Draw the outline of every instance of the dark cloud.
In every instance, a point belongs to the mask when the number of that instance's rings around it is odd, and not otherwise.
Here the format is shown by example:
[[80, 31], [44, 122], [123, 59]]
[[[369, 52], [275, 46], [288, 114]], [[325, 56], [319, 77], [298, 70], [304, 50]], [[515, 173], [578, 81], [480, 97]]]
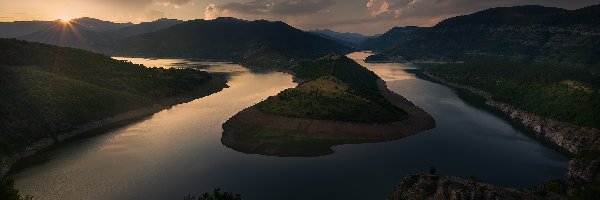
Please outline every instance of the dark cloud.
[[225, 12], [229, 12], [241, 14], [258, 15], [270, 15], [289, 16], [310, 14], [326, 9], [334, 3], [334, 0], [253, 0], [248, 2], [234, 2], [218, 5], [218, 9], [219, 9]]
[[392, 27], [397, 26], [415, 25], [420, 26], [431, 26], [446, 18], [467, 14], [489, 8], [504, 6], [531, 5], [538, 5], [576, 9], [589, 5], [598, 4], [600, 0], [233, 0], [226, 3], [217, 3], [208, 5], [205, 9], [205, 18], [210, 19], [221, 16], [229, 16], [247, 19], [263, 19], [284, 21], [294, 26], [305, 29], [324, 28], [342, 29], [346, 31], [355, 31], [370, 34], [383, 32]]
[[[178, 7], [179, 6], [183, 6], [191, 2], [193, 0], [104, 0], [100, 2], [102, 2], [109, 3], [115, 5], [119, 5], [129, 7], [138, 7], [138, 8], [147, 6], [148, 5], [156, 3], [157, 4], [168, 6], [170, 5]], [[100, 1], [98, 0], [92, 0], [95, 1]]]
[[146, 13], [146, 18], [150, 20], [154, 20], [158, 19], [163, 18], [165, 17], [165, 13], [160, 11], [155, 10], [151, 10], [147, 12]]
[[563, 0], [565, 1], [555, 0], [551, 1], [547, 0], [368, 0], [367, 7], [370, 11], [372, 17], [385, 18], [414, 18], [437, 17], [441, 16], [465, 14], [492, 7], [524, 5], [537, 5], [552, 6], [573, 9], [582, 7], [586, 5], [596, 4], [600, 3], [598, 0]]

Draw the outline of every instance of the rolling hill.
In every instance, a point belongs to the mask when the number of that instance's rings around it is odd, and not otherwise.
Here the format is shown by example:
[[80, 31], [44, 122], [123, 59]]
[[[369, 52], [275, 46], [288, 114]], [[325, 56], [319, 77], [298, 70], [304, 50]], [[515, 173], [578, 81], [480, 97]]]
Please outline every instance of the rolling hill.
[[600, 5], [596, 5], [574, 10], [537, 6], [522, 6], [493, 8], [467, 15], [450, 18], [443, 21], [432, 27], [406, 37], [398, 36], [397, 40], [402, 41], [389, 48], [384, 45], [367, 46], [371, 49], [384, 49], [379, 52], [384, 55], [401, 56], [409, 60], [461, 61], [486, 58], [502, 59], [548, 63], [556, 63], [587, 66], [597, 73], [600, 62], [600, 49], [596, 48], [600, 45]]
[[310, 32], [317, 35], [337, 41], [340, 43], [350, 47], [358, 47], [360, 43], [361, 43], [366, 40], [373, 37], [374, 36], [366, 36], [358, 33], [344, 32], [345, 33], [337, 32], [333, 31], [329, 29], [315, 29], [317, 30], [308, 31]]
[[110, 47], [100, 51], [112, 55], [118, 55], [152, 57], [171, 57], [205, 59], [230, 60], [240, 62], [250, 67], [257, 66], [272, 68], [286, 68], [302, 60], [308, 60], [316, 58], [332, 53], [349, 53], [352, 49], [325, 38], [294, 28], [282, 22], [274, 22], [262, 20], [249, 21], [232, 18], [219, 18], [214, 20], [191, 20], [159, 31], [136, 36], [120, 40]]
[[[43, 139], [50, 138], [56, 141], [64, 134], [90, 122], [100, 120], [133, 110], [152, 107], [163, 107], [184, 99], [193, 99], [216, 92], [226, 86], [226, 81], [205, 72], [189, 69], [177, 70], [173, 69], [149, 68], [123, 61], [118, 61], [106, 56], [82, 50], [29, 42], [12, 39], [0, 39], [0, 62], [0, 133], [0, 154], [4, 164], [13, 152], [19, 152], [25, 147]], [[0, 169], [0, 174], [4, 174], [6, 169]]]

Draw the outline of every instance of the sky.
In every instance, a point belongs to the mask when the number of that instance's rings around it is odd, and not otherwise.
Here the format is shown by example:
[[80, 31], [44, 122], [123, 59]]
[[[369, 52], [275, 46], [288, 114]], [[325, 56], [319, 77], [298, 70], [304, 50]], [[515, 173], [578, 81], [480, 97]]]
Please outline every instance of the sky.
[[249, 20], [262, 19], [278, 21], [283, 21], [295, 27], [307, 30], [328, 28], [340, 32], [357, 32], [367, 35], [380, 34], [396, 26], [431, 26], [449, 17], [467, 14], [488, 8], [522, 5], [539, 5], [575, 9], [591, 5], [600, 4], [600, 0], [0, 0], [0, 21], [18, 21], [66, 19], [82, 17], [89, 17], [118, 22], [132, 22], [136, 23], [155, 20], [161, 18], [173, 18], [185, 20], [196, 19], [212, 19], [218, 17], [235, 17]]

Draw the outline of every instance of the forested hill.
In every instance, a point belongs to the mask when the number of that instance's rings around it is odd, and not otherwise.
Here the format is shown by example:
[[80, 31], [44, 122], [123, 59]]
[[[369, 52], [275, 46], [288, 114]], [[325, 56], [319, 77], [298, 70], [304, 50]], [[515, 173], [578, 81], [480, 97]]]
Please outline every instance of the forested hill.
[[463, 63], [438, 65], [427, 69], [428, 73], [448, 81], [471, 86], [489, 92], [494, 100], [507, 103], [535, 115], [583, 126], [600, 128], [600, 75], [587, 73], [585, 68], [581, 67], [543, 64], [531, 64], [492, 60], [490, 61], [475, 61]]
[[369, 38], [360, 43], [360, 47], [364, 49], [372, 50], [377, 51], [383, 51], [394, 47], [398, 45], [408, 41], [414, 39], [413, 36], [416, 36], [423, 31], [429, 29], [426, 27], [407, 26], [405, 27], [395, 27], [391, 29], [385, 33], [377, 37]]
[[325, 38], [294, 28], [282, 22], [274, 22], [262, 20], [249, 21], [232, 18], [220, 18], [213, 20], [194, 20], [179, 24], [166, 29], [121, 40], [103, 51], [111, 55], [120, 55], [154, 57], [172, 57], [229, 60], [239, 61], [250, 66], [275, 67], [289, 66], [299, 60], [305, 60], [312, 59], [332, 53], [349, 53], [352, 49]]
[[81, 50], [9, 39], [0, 39], [0, 89], [0, 143], [0, 156], [16, 151], [38, 140], [50, 137], [55, 138], [57, 134], [69, 131], [80, 125], [136, 109], [168, 104], [165, 100], [175, 97], [201, 96], [216, 92], [226, 86], [225, 81], [208, 73], [189, 69], [177, 70], [173, 69], [149, 68], [123, 61], [118, 61], [106, 56]]
[[600, 64], [600, 26], [600, 4], [575, 10], [568, 10], [538, 6], [525, 6], [493, 8], [471, 14], [447, 19], [424, 31], [416, 33], [393, 47], [379, 52], [384, 55], [401, 56], [409, 60], [440, 60], [449, 61], [479, 59], [483, 58], [506, 59], [521, 61], [534, 61], [546, 63], [567, 63], [587, 66], [597, 71]]
[[393, 105], [384, 98], [379, 89], [377, 83], [379, 76], [365, 68], [346, 56], [336, 54], [332, 54], [309, 62], [304, 63], [293, 68], [294, 75], [306, 81], [297, 87], [285, 90], [277, 95], [270, 97], [255, 106], [263, 112], [276, 115], [297, 118], [369, 123], [379, 123], [399, 121], [407, 117], [407, 112]]

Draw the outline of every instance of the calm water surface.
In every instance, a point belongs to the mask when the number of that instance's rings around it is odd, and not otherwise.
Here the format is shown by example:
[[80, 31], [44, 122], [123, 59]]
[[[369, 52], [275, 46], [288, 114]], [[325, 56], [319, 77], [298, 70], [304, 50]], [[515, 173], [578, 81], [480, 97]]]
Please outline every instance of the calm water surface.
[[[545, 179], [556, 178], [564, 179], [568, 158], [553, 149], [547, 147], [532, 139], [504, 119], [459, 98], [456, 92], [448, 87], [420, 79], [405, 71], [415, 68], [407, 64], [366, 64], [360, 61], [367, 53], [356, 53], [348, 55], [385, 79], [390, 89], [404, 96], [434, 116], [437, 123], [436, 128], [414, 136], [391, 142], [336, 146], [334, 154], [319, 157], [299, 158], [287, 158], [245, 154], [229, 149], [221, 144], [221, 124], [237, 112], [285, 89], [295, 86], [290, 75], [282, 73], [253, 73], [235, 64], [223, 63], [203, 63], [208, 71], [231, 72], [230, 87], [210, 96], [166, 110], [127, 126], [109, 130], [99, 135], [77, 140], [33, 157], [46, 162], [25, 168], [12, 175], [22, 193], [32, 195], [37, 199], [179, 199], [188, 194], [197, 194], [218, 187], [241, 194], [246, 200], [269, 199], [384, 199], [393, 188], [407, 173], [427, 170], [431, 166], [435, 166], [439, 174], [467, 177], [474, 176], [491, 183], [507, 186], [524, 187], [542, 183]], [[153, 60], [157, 67], [181, 65], [186, 60]], [[137, 64], [145, 59], [129, 59]]]

